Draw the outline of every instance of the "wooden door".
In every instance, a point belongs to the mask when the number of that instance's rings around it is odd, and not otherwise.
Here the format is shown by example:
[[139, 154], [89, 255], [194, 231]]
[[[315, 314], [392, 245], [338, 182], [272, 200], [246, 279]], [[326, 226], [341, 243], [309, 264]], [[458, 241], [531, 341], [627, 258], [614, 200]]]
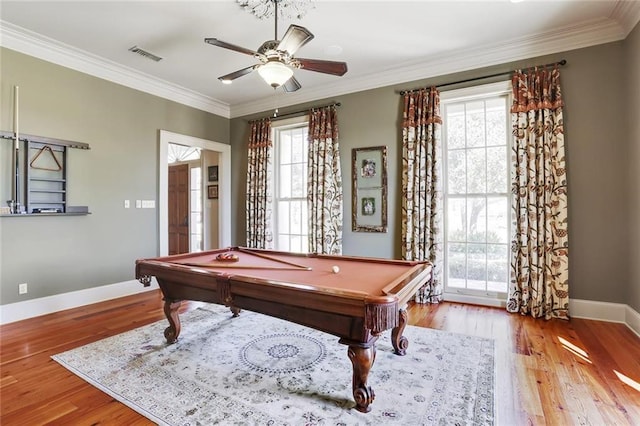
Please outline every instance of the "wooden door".
[[189, 213], [189, 164], [182, 164], [184, 165], [169, 166], [168, 181], [168, 210], [169, 218], [168, 222], [169, 242], [169, 255], [185, 253], [190, 252]]

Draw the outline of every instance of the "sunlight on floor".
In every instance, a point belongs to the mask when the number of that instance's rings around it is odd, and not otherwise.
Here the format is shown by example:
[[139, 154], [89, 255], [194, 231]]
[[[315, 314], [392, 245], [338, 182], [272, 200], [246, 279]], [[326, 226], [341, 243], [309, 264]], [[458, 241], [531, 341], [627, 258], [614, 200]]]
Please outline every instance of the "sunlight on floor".
[[637, 391], [640, 392], [640, 383], [639, 383], [625, 375], [615, 370], [613, 370], [614, 372], [621, 381], [629, 386], [633, 388]]
[[575, 345], [563, 338], [559, 336], [557, 337], [565, 349], [578, 356], [582, 359], [589, 363], [593, 363], [588, 358], [588, 353], [579, 347]]

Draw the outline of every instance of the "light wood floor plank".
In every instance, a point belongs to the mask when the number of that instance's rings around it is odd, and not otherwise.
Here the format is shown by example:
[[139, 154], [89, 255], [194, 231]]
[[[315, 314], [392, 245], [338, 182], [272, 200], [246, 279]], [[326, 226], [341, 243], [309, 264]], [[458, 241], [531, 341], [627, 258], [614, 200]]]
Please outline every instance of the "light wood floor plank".
[[[640, 339], [624, 325], [579, 319], [543, 321], [508, 313], [502, 309], [451, 303], [436, 305], [411, 305], [408, 310], [409, 324], [495, 339], [496, 349], [496, 380], [497, 424], [510, 426], [533, 425], [640, 425], [640, 384], [637, 390], [620, 379], [619, 373], [636, 384], [640, 382]], [[0, 425], [74, 424], [101, 425], [151, 425], [148, 420], [71, 373], [50, 359], [51, 355], [160, 320], [165, 320], [160, 293], [153, 291], [0, 326]], [[198, 307], [199, 303], [183, 303], [181, 312]]]

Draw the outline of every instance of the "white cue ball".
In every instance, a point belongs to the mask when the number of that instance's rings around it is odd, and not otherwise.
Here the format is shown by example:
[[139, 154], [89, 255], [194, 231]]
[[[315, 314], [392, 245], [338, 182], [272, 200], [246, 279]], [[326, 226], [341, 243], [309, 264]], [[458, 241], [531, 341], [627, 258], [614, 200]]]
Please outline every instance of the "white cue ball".
[[340, 268], [339, 267], [334, 265], [332, 268], [332, 272], [337, 274], [340, 270]]

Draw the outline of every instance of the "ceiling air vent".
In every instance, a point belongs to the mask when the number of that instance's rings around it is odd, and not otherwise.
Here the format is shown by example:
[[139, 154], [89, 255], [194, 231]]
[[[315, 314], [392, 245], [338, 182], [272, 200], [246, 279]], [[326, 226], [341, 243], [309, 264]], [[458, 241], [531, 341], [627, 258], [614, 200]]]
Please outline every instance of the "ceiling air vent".
[[128, 49], [128, 50], [132, 52], [152, 60], [156, 62], [158, 62], [164, 58], [160, 57], [138, 47], [138, 46], [134, 46]]

